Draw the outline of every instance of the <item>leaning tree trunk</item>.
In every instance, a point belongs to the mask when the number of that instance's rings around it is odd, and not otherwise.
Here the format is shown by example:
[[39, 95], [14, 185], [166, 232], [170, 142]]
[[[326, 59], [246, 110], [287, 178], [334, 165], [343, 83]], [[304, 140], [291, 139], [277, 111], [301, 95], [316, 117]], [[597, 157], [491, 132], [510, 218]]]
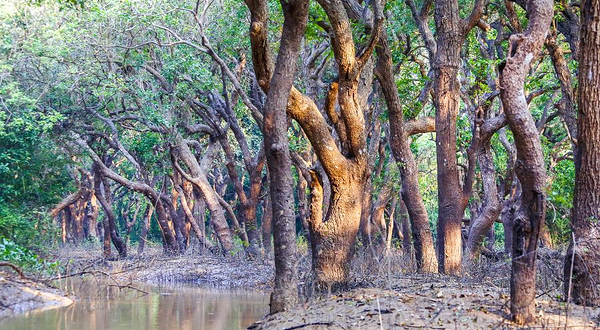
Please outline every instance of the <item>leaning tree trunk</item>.
[[398, 95], [396, 85], [393, 77], [391, 52], [385, 34], [380, 41], [377, 51], [378, 58], [377, 67], [377, 77], [380, 84], [387, 104], [390, 121], [390, 147], [399, 169], [402, 185], [401, 196], [409, 216], [414, 244], [417, 267], [419, 271], [437, 273], [438, 267], [428, 216], [418, 184], [418, 171], [416, 161], [410, 147], [410, 139], [405, 129], [402, 104]]
[[189, 169], [191, 175], [186, 174], [178, 165], [176, 160], [174, 163], [175, 166], [186, 179], [194, 184], [201, 193], [211, 214], [211, 222], [224, 251], [228, 252], [233, 249], [233, 245], [230, 231], [226, 221], [224, 211], [218, 200], [216, 193], [208, 181], [205, 174], [197, 160], [189, 148], [186, 141], [179, 134], [176, 138], [176, 146], [175, 150], [177, 157], [183, 161]]
[[581, 6], [582, 10], [581, 21], [581, 37], [579, 57], [579, 85], [578, 130], [578, 148], [575, 161], [576, 171], [572, 225], [574, 241], [570, 244], [565, 262], [565, 296], [569, 295], [576, 303], [589, 306], [600, 306], [600, 198], [599, 194], [600, 190], [600, 70], [600, 0], [583, 0]]
[[532, 60], [540, 51], [548, 32], [553, 15], [553, 2], [549, 0], [529, 0], [526, 7], [530, 18], [527, 30], [522, 34], [512, 35], [509, 40], [509, 47], [505, 65], [500, 69], [501, 97], [509, 125], [513, 133], [517, 150], [517, 161], [515, 171], [522, 187], [520, 211], [513, 225], [513, 251], [511, 283], [511, 311], [513, 320], [519, 324], [533, 321], [535, 313], [535, 289], [536, 269], [535, 265], [537, 254], [538, 240], [545, 215], [546, 200], [545, 191], [546, 172], [541, 144], [535, 122], [528, 108], [524, 92], [524, 85]]
[[[96, 187], [96, 195], [98, 200], [105, 212], [105, 233], [104, 246], [105, 258], [107, 250], [106, 247], [108, 236], [111, 239], [118, 252], [119, 257], [127, 257], [127, 248], [125, 243], [118, 233], [116, 226], [116, 217], [109, 202], [111, 192], [106, 180], [100, 177], [99, 172], [98, 175], [99, 178], [96, 182], [95, 189]], [[110, 244], [108, 250], [108, 255], [110, 255]], [[102, 190], [102, 185], [104, 189]]]

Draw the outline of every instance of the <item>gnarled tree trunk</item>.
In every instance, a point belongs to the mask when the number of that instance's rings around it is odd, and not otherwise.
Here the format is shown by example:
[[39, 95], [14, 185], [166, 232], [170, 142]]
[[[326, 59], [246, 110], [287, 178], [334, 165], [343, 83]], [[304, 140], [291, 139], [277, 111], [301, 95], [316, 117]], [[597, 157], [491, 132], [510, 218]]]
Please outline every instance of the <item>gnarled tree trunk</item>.
[[540, 51], [548, 32], [553, 15], [553, 2], [549, 0], [529, 0], [526, 7], [529, 15], [528, 29], [522, 34], [515, 34], [510, 37], [506, 63], [500, 70], [501, 98], [507, 119], [514, 136], [517, 150], [517, 161], [515, 171], [522, 187], [520, 211], [513, 223], [513, 245], [511, 285], [511, 314], [515, 322], [521, 324], [533, 321], [535, 313], [535, 289], [537, 248], [541, 227], [545, 217], [545, 198], [546, 172], [541, 144], [536, 126], [528, 107], [524, 92], [524, 85], [532, 60]]

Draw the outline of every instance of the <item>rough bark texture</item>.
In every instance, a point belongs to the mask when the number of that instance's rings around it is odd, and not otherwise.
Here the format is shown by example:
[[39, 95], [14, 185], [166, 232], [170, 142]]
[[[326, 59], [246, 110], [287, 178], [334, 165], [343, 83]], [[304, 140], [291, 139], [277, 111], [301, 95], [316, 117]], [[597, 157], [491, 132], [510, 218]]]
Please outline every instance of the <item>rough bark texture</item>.
[[[442, 0], [436, 1], [434, 14], [436, 25], [436, 49], [432, 64], [433, 76], [433, 102], [436, 109], [435, 123], [436, 127], [436, 144], [438, 191], [438, 235], [437, 239], [438, 267], [440, 272], [448, 274], [459, 274], [461, 270], [462, 250], [462, 241], [461, 226], [463, 215], [469, 196], [463, 190], [459, 178], [457, 158], [456, 133], [456, 124], [460, 103], [460, 87], [457, 75], [460, 63], [460, 51], [466, 36], [477, 23], [482, 14], [485, 1], [477, 0], [470, 15], [465, 19], [461, 19], [459, 15], [459, 6], [457, 0]], [[465, 186], [470, 193], [470, 184], [465, 182]]]
[[270, 305], [270, 312], [274, 313], [290, 309], [298, 302], [298, 275], [295, 240], [296, 236], [294, 208], [292, 165], [288, 146], [286, 109], [295, 72], [300, 46], [308, 19], [309, 0], [296, 0], [287, 2], [281, 0], [284, 16], [284, 22], [280, 48], [266, 100], [264, 110], [264, 142], [270, 178], [270, 191], [272, 204], [275, 262], [275, 277], [274, 290], [271, 296]]
[[391, 54], [386, 36], [383, 36], [377, 49], [378, 60], [377, 65], [377, 76], [387, 104], [390, 124], [390, 148], [399, 169], [402, 186], [401, 195], [409, 216], [414, 242], [416, 262], [419, 271], [436, 273], [438, 269], [437, 260], [427, 212], [419, 189], [417, 164], [410, 148], [410, 138], [404, 124], [402, 104], [397, 92], [396, 84], [393, 78]]
[[271, 200], [268, 193], [263, 202], [263, 213], [261, 226], [262, 236], [262, 240], [265, 256], [270, 256], [273, 254], [272, 231], [272, 215], [273, 217]]
[[473, 257], [478, 256], [484, 236], [491, 229], [501, 213], [502, 207], [500, 201], [496, 184], [496, 170], [493, 161], [493, 157], [490, 140], [484, 142], [482, 148], [477, 156], [480, 169], [483, 186], [484, 196], [483, 207], [481, 211], [477, 216], [473, 218], [470, 224], [469, 229], [467, 245], [467, 249]]
[[520, 324], [531, 322], [535, 314], [535, 298], [536, 260], [539, 235], [545, 215], [545, 198], [546, 172], [541, 144], [536, 126], [528, 107], [524, 92], [524, 85], [532, 60], [540, 51], [548, 32], [553, 15], [553, 2], [549, 0], [530, 0], [526, 6], [529, 18], [527, 30], [522, 34], [512, 35], [509, 40], [509, 47], [505, 65], [500, 70], [501, 97], [509, 125], [513, 133], [517, 150], [517, 161], [515, 171], [522, 187], [520, 211], [513, 225], [513, 251], [511, 285], [511, 311], [513, 320]]
[[460, 63], [460, 51], [463, 40], [461, 36], [458, 4], [456, 0], [445, 0], [436, 2], [435, 12], [437, 39], [437, 53], [432, 65], [434, 72], [433, 88], [434, 92], [433, 102], [436, 109], [436, 146], [438, 193], [438, 219], [437, 240], [438, 266], [440, 272], [448, 274], [458, 274], [461, 269], [462, 248], [461, 229], [462, 214], [461, 210], [462, 198], [457, 161], [456, 132], [456, 122], [460, 104], [460, 91], [457, 76]]
[[[233, 245], [230, 231], [226, 221], [224, 211], [220, 204], [216, 193], [208, 181], [205, 174], [197, 160], [189, 148], [185, 140], [179, 135], [176, 140], [177, 145], [175, 150], [177, 157], [183, 161], [190, 170], [190, 176], [180, 170], [180, 172], [185, 179], [193, 183], [201, 193], [211, 214], [211, 222], [224, 251], [228, 252], [233, 249]], [[181, 169], [176, 165], [179, 170]]]
[[584, 0], [581, 5], [582, 9], [581, 22], [581, 38], [579, 52], [579, 96], [578, 119], [578, 150], [575, 161], [576, 171], [572, 225], [574, 239], [567, 252], [565, 263], [565, 296], [570, 296], [576, 303], [591, 306], [600, 306], [600, 148], [600, 0]]
[[[323, 216], [323, 203], [329, 202], [323, 200], [323, 184], [320, 178], [311, 180], [312, 194], [309, 221], [313, 259], [313, 264], [317, 285], [321, 287], [328, 287], [347, 284], [349, 277], [349, 266], [357, 233], [359, 228], [367, 159], [366, 148], [365, 122], [358, 91], [359, 81], [363, 69], [368, 61], [377, 42], [383, 20], [379, 9], [368, 45], [357, 56], [348, 17], [342, 1], [319, 1], [328, 16], [333, 36], [332, 47], [338, 69], [337, 93], [329, 93], [338, 99], [325, 104], [337, 104], [336, 114], [341, 120], [339, 126], [346, 130], [346, 140], [339, 143], [347, 148], [340, 149], [322, 113], [331, 113], [331, 111], [319, 111], [315, 102], [292, 87], [287, 109], [288, 114], [299, 123], [310, 141], [322, 167], [329, 181], [331, 194], [327, 214]], [[266, 1], [246, 1], [251, 13], [251, 37], [254, 65], [257, 75], [257, 79], [263, 90], [268, 91], [271, 71], [269, 49], [267, 45], [267, 22]], [[319, 190], [320, 198], [315, 198], [315, 189]], [[374, 7], [379, 5], [375, 0]]]

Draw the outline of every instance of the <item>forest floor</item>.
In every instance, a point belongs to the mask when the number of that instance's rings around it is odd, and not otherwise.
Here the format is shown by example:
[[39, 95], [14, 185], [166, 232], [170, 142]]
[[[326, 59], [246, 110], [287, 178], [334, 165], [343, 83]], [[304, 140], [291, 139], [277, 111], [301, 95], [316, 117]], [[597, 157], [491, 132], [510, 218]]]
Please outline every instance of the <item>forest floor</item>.
[[[465, 264], [463, 277], [418, 274], [413, 271], [414, 267], [399, 253], [379, 259], [358, 254], [352, 266], [353, 282], [349, 291], [318, 297], [312, 294], [309, 255], [305, 250], [299, 257], [300, 264], [302, 303], [292, 311], [267, 316], [253, 325], [252, 329], [276, 329], [283, 330], [306, 329], [512, 329], [519, 328], [509, 321], [509, 296], [510, 262], [506, 260], [493, 262], [486, 260], [479, 264]], [[217, 256], [208, 252], [189, 251], [180, 257], [165, 256], [160, 248], [150, 248], [141, 256], [134, 255], [120, 260], [103, 260], [99, 246], [71, 246], [54, 251], [53, 256], [63, 264], [63, 275], [55, 277], [91, 275], [107, 278], [116, 286], [135, 289], [138, 283], [161, 284], [173, 284], [182, 283], [218, 289], [239, 289], [269, 291], [272, 286], [273, 268], [271, 261], [248, 261], [242, 256]], [[555, 251], [542, 251], [538, 263], [538, 273], [537, 322], [528, 329], [600, 329], [600, 309], [586, 308], [562, 302], [562, 264], [561, 255]], [[0, 297], [6, 292], [4, 287], [0, 287]]]
[[[267, 316], [253, 325], [251, 329], [287, 330], [300, 329], [442, 329], [520, 329], [509, 320], [510, 264], [508, 260], [492, 262], [485, 260], [479, 264], [464, 264], [462, 277], [420, 274], [406, 270], [414, 268], [400, 255], [385, 257], [377, 261], [359, 255], [354, 261], [352, 270], [355, 280], [351, 290], [338, 294], [330, 294], [323, 297], [308, 299], [294, 310]], [[600, 308], [588, 308], [562, 302], [562, 256], [554, 250], [541, 251], [538, 263], [538, 283], [536, 303], [536, 322], [523, 329], [600, 329]], [[306, 292], [310, 291], [310, 280], [305, 280]]]

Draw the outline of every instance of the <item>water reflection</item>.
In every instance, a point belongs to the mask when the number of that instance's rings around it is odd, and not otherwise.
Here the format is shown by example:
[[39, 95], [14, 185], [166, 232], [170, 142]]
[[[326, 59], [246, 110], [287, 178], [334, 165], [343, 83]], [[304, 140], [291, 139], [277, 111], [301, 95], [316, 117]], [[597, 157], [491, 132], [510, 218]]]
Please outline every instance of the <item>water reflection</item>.
[[93, 279], [85, 281], [69, 281], [58, 284], [63, 288], [76, 292], [78, 297], [83, 299], [69, 307], [41, 312], [34, 312], [27, 315], [0, 321], [0, 330], [90, 330], [94, 329], [119, 330], [149, 330], [168, 329], [189, 330], [208, 329], [215, 330], [244, 329], [260, 318], [268, 312], [268, 294], [253, 292], [215, 290], [188, 287], [152, 287], [135, 285], [135, 287], [147, 292], [147, 294], [128, 288], [122, 288], [126, 284], [113, 282], [97, 282]]

